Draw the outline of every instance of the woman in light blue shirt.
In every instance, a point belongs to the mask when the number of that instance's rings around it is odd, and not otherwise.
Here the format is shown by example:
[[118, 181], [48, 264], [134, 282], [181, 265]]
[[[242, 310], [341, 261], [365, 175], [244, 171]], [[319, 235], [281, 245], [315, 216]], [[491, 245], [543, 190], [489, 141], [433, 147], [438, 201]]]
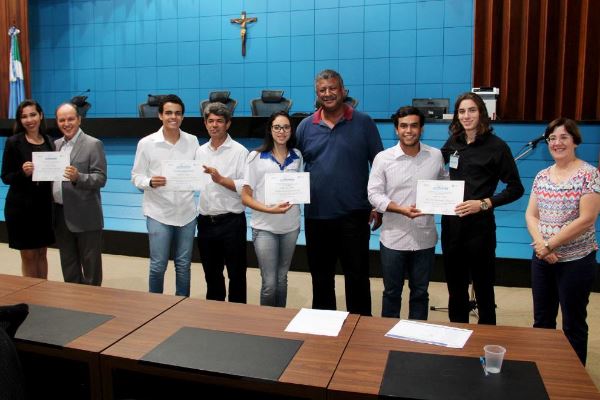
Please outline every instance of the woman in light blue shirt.
[[253, 241], [261, 273], [262, 280], [260, 304], [285, 308], [287, 295], [287, 277], [300, 228], [300, 207], [289, 203], [271, 204], [266, 204], [265, 197], [265, 174], [270, 173], [279, 173], [298, 172], [302, 171], [303, 162], [300, 150], [294, 149], [295, 139], [289, 115], [285, 112], [281, 111], [272, 114], [269, 120], [263, 144], [256, 150], [251, 152], [248, 156], [245, 173], [245, 184], [242, 191], [242, 203], [252, 209], [251, 224], [253, 235]]

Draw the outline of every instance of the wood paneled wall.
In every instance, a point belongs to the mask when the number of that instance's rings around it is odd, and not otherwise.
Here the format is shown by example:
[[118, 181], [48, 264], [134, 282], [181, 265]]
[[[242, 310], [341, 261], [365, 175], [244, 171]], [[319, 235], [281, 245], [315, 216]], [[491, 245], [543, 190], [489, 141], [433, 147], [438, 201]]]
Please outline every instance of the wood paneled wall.
[[475, 9], [473, 87], [492, 86], [501, 88], [497, 108], [499, 118], [506, 120], [550, 120], [560, 116], [583, 120], [600, 120], [600, 0], [475, 0]]
[[0, 118], [6, 118], [8, 113], [9, 83], [9, 67], [10, 45], [10, 38], [8, 35], [8, 30], [10, 26], [15, 25], [20, 31], [19, 40], [21, 60], [22, 61], [25, 84], [25, 92], [27, 97], [31, 96], [30, 85], [30, 68], [28, 20], [28, 0], [1, 0], [0, 3]]

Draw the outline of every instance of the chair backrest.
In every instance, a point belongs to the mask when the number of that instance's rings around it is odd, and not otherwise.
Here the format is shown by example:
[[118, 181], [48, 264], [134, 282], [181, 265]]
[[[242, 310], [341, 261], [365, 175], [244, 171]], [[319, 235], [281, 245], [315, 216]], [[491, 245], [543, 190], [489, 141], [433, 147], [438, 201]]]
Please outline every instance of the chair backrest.
[[204, 109], [206, 105], [212, 102], [219, 102], [225, 104], [229, 109], [233, 117], [235, 109], [237, 105], [237, 101], [229, 97], [230, 95], [230, 91], [214, 91], [209, 93], [209, 99], [202, 101], [200, 105], [200, 113], [202, 117], [204, 114]]
[[80, 95], [82, 96], [75, 96], [70, 99], [70, 102], [75, 105], [78, 109], [78, 113], [82, 118], [85, 117], [88, 111], [91, 107], [91, 103], [87, 102], [87, 96]]
[[139, 104], [139, 118], [158, 118], [158, 112], [159, 104], [161, 100], [165, 95], [156, 95], [148, 94], [148, 98], [146, 103]]
[[292, 100], [284, 98], [283, 95], [284, 91], [280, 90], [263, 90], [261, 94], [261, 98], [251, 100], [251, 108], [253, 116], [271, 116], [272, 113], [279, 111], [284, 111], [289, 112], [292, 105]]
[[352, 97], [348, 96], [346, 96], [344, 100], [344, 103], [349, 105], [350, 106], [354, 109], [356, 109], [358, 105], [359, 101], [356, 99]]
[[[356, 109], [359, 103], [360, 102], [356, 99], [352, 97], [348, 96], [349, 90], [350, 89], [345, 89], [344, 103], [350, 106], [355, 109]], [[321, 105], [318, 99], [315, 102], [315, 109], [320, 109]]]

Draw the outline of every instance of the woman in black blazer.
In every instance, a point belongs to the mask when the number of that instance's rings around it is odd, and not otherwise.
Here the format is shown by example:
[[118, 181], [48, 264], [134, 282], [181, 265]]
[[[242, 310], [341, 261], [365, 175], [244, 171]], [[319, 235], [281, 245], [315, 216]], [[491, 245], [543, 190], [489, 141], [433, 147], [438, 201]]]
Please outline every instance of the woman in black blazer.
[[34, 166], [32, 162], [32, 152], [39, 151], [54, 151], [53, 141], [42, 132], [45, 127], [44, 115], [41, 107], [35, 100], [25, 100], [17, 107], [14, 129], [15, 134], [6, 140], [2, 164], [1, 177], [3, 182], [9, 186], [4, 211], [8, 235], [9, 247], [20, 250], [22, 263], [22, 272], [24, 276], [42, 278], [47, 279], [48, 264], [46, 254], [48, 245], [54, 243], [54, 236], [52, 224], [52, 182], [36, 182], [32, 181]]

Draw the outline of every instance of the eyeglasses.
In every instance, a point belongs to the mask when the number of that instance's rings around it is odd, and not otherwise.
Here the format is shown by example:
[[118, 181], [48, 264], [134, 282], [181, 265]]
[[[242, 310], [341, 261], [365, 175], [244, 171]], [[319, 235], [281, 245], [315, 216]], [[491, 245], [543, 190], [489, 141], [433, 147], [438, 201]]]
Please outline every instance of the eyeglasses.
[[548, 136], [550, 137], [546, 138], [546, 141], [548, 144], [558, 142], [564, 143], [568, 142], [571, 138], [571, 136], [569, 135], [561, 135], [560, 137], [554, 136]]
[[291, 126], [289, 125], [272, 125], [272, 130], [277, 133], [285, 131], [286, 132], [290, 132], [291, 130]]

